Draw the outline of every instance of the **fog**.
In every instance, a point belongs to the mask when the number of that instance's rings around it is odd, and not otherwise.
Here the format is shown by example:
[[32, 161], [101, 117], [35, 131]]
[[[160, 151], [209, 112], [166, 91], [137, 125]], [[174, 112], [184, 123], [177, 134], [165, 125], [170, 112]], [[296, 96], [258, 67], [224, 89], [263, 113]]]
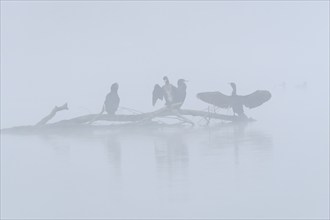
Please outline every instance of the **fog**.
[[[187, 79], [187, 96], [182, 109], [206, 110], [208, 105], [195, 97], [198, 92], [218, 91], [231, 95], [230, 81], [237, 83], [237, 94], [246, 95], [260, 89], [270, 91], [273, 97], [259, 108], [244, 110], [248, 116], [257, 120], [253, 123], [241, 124], [220, 123], [214, 119], [208, 127], [202, 118], [194, 117], [195, 127], [149, 129], [140, 127], [133, 129], [119, 129], [90, 133], [72, 131], [61, 134], [10, 135], [1, 133], [1, 218], [9, 219], [18, 218], [63, 218], [216, 218], [220, 219], [247, 218], [287, 218], [324, 219], [329, 218], [329, 2], [295, 1], [286, 2], [262, 1], [206, 1], [141, 1], [137, 2], [97, 1], [44, 1], [17, 2], [1, 1], [1, 129], [20, 125], [34, 125], [55, 106], [68, 102], [69, 110], [59, 112], [50, 122], [99, 112], [112, 83], [119, 83], [120, 107], [117, 114], [130, 114], [127, 108], [149, 113], [162, 107], [164, 103], [151, 104], [152, 91], [155, 84], [162, 84], [165, 74], [174, 85], [179, 78]], [[219, 111], [223, 114], [232, 115], [231, 109]]]

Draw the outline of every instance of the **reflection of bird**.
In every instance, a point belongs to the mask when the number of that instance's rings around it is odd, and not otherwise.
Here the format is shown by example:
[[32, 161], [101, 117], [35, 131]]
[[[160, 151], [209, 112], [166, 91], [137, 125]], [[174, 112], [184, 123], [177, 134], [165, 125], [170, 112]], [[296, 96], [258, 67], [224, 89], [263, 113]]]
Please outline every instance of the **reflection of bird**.
[[112, 84], [110, 93], [107, 95], [104, 104], [104, 110], [109, 114], [115, 114], [119, 106], [120, 100], [119, 96], [118, 95], [118, 90], [119, 86], [118, 83], [113, 83], [115, 84]]
[[234, 83], [230, 83], [231, 86], [233, 90], [231, 96], [229, 96], [225, 95], [220, 92], [208, 92], [198, 93], [197, 96], [198, 98], [207, 103], [212, 104], [218, 107], [223, 108], [232, 108], [234, 113], [241, 117], [247, 117], [244, 113], [243, 105], [249, 108], [254, 108], [260, 106], [271, 98], [271, 94], [269, 91], [263, 90], [258, 90], [253, 93], [250, 94], [245, 96], [237, 95], [236, 90], [236, 84]]
[[178, 104], [180, 108], [185, 99], [186, 95], [186, 87], [185, 80], [182, 79], [178, 80], [178, 87], [173, 86], [175, 85], [170, 84], [168, 77], [165, 76], [163, 79], [165, 83], [164, 87], [160, 87], [157, 83], [154, 87], [152, 101], [153, 106], [155, 105], [158, 99], [162, 100], [165, 98], [166, 103], [164, 104], [167, 106], [171, 106], [174, 104], [178, 103]]

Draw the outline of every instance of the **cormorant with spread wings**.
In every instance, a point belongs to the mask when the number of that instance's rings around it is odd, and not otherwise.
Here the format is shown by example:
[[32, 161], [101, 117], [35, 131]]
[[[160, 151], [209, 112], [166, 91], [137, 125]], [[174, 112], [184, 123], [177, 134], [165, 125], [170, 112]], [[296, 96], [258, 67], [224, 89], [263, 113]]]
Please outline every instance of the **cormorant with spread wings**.
[[175, 107], [180, 108], [182, 105], [186, 97], [186, 88], [185, 80], [181, 79], [178, 80], [178, 87], [176, 87], [170, 83], [168, 77], [164, 76], [163, 79], [165, 83], [165, 84], [162, 88], [160, 85], [156, 84], [153, 91], [152, 102], [153, 106], [155, 105], [158, 99], [161, 100], [165, 99], [166, 103], [164, 104], [169, 107], [174, 105]]
[[243, 96], [239, 95], [237, 95], [236, 90], [236, 84], [234, 83], [230, 83], [231, 86], [233, 90], [231, 96], [225, 95], [220, 92], [216, 91], [217, 92], [205, 92], [199, 93], [198, 92], [197, 97], [203, 101], [209, 104], [211, 104], [221, 108], [232, 108], [234, 115], [236, 114], [240, 117], [246, 117], [243, 106], [250, 108], [254, 108], [259, 106], [266, 102], [271, 98], [271, 94], [269, 91], [263, 90], [258, 90], [248, 95]]

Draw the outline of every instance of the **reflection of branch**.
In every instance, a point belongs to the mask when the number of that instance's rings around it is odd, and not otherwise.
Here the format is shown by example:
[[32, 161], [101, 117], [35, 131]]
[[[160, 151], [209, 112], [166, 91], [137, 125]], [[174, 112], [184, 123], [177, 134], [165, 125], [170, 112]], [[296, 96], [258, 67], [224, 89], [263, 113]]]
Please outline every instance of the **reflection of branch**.
[[68, 106], [66, 102], [65, 104], [62, 104], [64, 105], [57, 107], [59, 106], [55, 106], [52, 111], [51, 111], [49, 115], [48, 115], [38, 122], [35, 126], [41, 126], [45, 125], [48, 121], [54, 117], [58, 111], [64, 110], [68, 110]]

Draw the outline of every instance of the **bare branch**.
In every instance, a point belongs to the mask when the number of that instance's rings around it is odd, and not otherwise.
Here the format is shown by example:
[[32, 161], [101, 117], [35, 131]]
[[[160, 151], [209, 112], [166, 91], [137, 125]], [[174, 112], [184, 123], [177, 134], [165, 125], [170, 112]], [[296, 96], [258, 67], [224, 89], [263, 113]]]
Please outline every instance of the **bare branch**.
[[65, 104], [62, 104], [64, 105], [57, 107], [59, 106], [55, 106], [51, 112], [45, 117], [38, 122], [35, 126], [42, 126], [44, 125], [55, 116], [58, 111], [64, 110], [68, 110], [68, 106], [66, 102]]

